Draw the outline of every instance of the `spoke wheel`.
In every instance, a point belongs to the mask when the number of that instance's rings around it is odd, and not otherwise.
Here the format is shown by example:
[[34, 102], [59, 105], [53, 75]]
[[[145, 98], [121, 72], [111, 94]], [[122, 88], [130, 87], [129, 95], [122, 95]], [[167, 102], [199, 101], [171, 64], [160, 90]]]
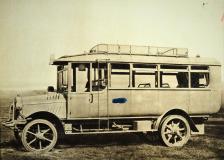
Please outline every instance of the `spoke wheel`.
[[177, 115], [170, 115], [165, 118], [160, 129], [161, 138], [165, 144], [166, 145], [170, 147], [180, 147], [187, 143], [190, 137], [190, 127], [188, 122], [183, 116]]
[[54, 125], [50, 122], [46, 120], [42, 119], [37, 119], [28, 123], [24, 128], [22, 134], [22, 143], [26, 150], [29, 151], [48, 151], [52, 149], [55, 145], [57, 141], [57, 131]]

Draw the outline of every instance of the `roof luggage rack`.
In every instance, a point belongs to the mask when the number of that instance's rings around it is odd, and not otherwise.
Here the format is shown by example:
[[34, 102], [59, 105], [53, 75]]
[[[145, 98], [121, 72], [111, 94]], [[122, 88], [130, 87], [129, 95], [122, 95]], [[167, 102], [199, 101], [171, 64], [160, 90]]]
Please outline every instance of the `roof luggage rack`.
[[178, 48], [164, 47], [146, 46], [128, 45], [110, 44], [99, 44], [95, 46], [90, 50], [90, 53], [97, 53], [114, 54], [118, 54], [139, 55], [158, 56], [162, 56], [179, 57], [188, 57], [188, 49], [186, 48]]

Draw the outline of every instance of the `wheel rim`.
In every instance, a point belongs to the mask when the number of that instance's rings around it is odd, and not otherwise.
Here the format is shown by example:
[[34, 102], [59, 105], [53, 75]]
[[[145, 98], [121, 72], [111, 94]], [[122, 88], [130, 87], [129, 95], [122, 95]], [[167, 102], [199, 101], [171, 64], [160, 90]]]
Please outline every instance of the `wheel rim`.
[[169, 117], [164, 121], [162, 128], [162, 138], [164, 142], [166, 145], [171, 147], [176, 146], [183, 146], [188, 140], [190, 136], [190, 128], [188, 123], [185, 118], [184, 118], [180, 116], [172, 117], [173, 116]]
[[57, 133], [55, 127], [50, 122], [43, 120], [37, 120], [32, 123], [27, 125], [24, 129], [23, 136], [23, 143], [25, 148], [29, 151], [47, 151], [53, 148], [56, 142], [57, 138]]

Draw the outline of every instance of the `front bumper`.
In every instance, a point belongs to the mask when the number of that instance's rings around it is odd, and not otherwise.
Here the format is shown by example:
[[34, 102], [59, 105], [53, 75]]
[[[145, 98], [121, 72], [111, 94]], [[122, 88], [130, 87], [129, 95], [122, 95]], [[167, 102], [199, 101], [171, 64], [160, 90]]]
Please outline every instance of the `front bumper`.
[[27, 123], [27, 120], [23, 119], [24, 120], [10, 120], [2, 122], [2, 125], [11, 129], [17, 129], [17, 125], [22, 125]]
[[17, 125], [26, 124], [27, 122], [27, 120], [21, 115], [19, 110], [17, 109], [16, 108], [16, 97], [13, 102], [9, 107], [9, 113], [8, 120], [7, 120], [3, 122], [2, 123], [3, 126], [13, 129], [17, 129]]

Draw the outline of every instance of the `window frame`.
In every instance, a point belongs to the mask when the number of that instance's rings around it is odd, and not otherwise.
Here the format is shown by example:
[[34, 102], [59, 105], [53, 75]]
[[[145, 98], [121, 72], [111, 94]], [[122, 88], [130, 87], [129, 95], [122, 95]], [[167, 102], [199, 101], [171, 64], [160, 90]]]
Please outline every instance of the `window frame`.
[[[108, 84], [108, 89], [121, 89], [119, 90], [125, 89], [123, 90], [131, 89], [132, 87], [132, 79], [131, 77], [132, 73], [131, 75], [132, 68], [131, 70], [132, 66], [131, 68], [131, 63], [114, 62], [110, 62], [108, 68], [108, 74], [109, 72], [108, 81], [109, 81]], [[112, 71], [113, 73], [117, 73], [115, 72], [113, 72], [112, 64], [113, 65], [120, 65], [118, 64], [124, 65], [128, 65], [128, 67], [127, 72], [123, 72], [124, 73], [128, 73], [129, 74], [125, 74], [123, 75], [128, 75], [129, 80], [128, 80], [129, 82], [128, 87], [119, 87], [121, 88], [117, 87], [114, 87], [110, 84], [112, 84], [112, 77], [111, 79], [112, 75]], [[122, 72], [116, 72], [118, 73], [122, 73]], [[123, 70], [125, 70], [124, 68]]]
[[[157, 89], [158, 87], [158, 66], [157, 64], [143, 63], [133, 63], [132, 66], [131, 74], [132, 72], [131, 78], [132, 76], [131, 85], [132, 83], [131, 88], [136, 89]], [[144, 72], [145, 73], [148, 73], [146, 74], [145, 75], [153, 75], [154, 77], [154, 82], [155, 84], [152, 88], [151, 83], [149, 83], [150, 85], [150, 87], [137, 87], [142, 84], [137, 85], [133, 83], [137, 82], [136, 81], [136, 75], [141, 75], [141, 72], [142, 72], [144, 76]], [[144, 66], [145, 64], [145, 67], [136, 67], [139, 65], [143, 65]], [[133, 75], [133, 72], [136, 72], [137, 74]], [[134, 80], [132, 79], [135, 78]], [[139, 72], [140, 74], [138, 74]]]
[[[190, 88], [193, 89], [210, 89], [210, 66], [208, 65], [191, 65], [189, 71], [190, 69], [189, 75], [190, 73], [190, 81], [192, 82], [191, 73], [199, 73], [199, 74], [201, 73], [208, 74], [208, 83], [207, 81], [206, 79], [207, 85], [206, 87], [192, 87], [192, 83], [191, 82], [190, 84]], [[197, 67], [201, 69], [193, 69], [193, 67], [194, 67], [198, 68]], [[205, 69], [202, 69], [203, 68]]]
[[[188, 65], [170, 64], [160, 64], [159, 77], [160, 75], [159, 87], [157, 88], [166, 89], [188, 89], [189, 87], [189, 80], [190, 82], [189, 73], [189, 67]], [[163, 74], [164, 76], [167, 75], [175, 75], [175, 74], [171, 74], [175, 72], [176, 72], [178, 73], [176, 74], [180, 73], [187, 73], [188, 79], [187, 78], [188, 82], [187, 87], [162, 87], [161, 83], [163, 79]], [[175, 76], [176, 80], [178, 78], [176, 77], [177, 75]], [[179, 86], [178, 79], [177, 81], [177, 82]], [[176, 67], [177, 69], [174, 68]]]

